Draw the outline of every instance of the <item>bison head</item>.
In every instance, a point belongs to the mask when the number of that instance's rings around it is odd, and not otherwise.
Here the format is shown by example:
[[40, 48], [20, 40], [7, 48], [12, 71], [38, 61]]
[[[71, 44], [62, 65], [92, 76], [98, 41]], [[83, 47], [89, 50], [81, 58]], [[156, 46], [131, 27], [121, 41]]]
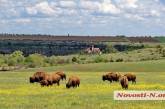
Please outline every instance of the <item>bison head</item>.
[[70, 88], [70, 84], [68, 82], [66, 85], [66, 88]]
[[34, 83], [35, 82], [35, 78], [34, 77], [30, 77], [30, 79], [29, 77], [30, 83]]
[[107, 80], [107, 76], [105, 75], [103, 75], [102, 78], [103, 81]]

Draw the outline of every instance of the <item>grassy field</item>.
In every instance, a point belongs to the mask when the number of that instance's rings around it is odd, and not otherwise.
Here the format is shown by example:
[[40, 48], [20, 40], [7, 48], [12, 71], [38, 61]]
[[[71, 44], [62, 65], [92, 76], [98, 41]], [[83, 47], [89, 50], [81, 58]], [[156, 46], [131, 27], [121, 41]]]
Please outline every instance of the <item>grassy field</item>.
[[[135, 85], [129, 84], [129, 90], [165, 90], [165, 60], [159, 60], [155, 61], [133, 62], [110, 63], [88, 64], [77, 65], [79, 64], [51, 67], [32, 69], [28, 69], [10, 72], [0, 72], [0, 108], [3, 109], [161, 109], [165, 107], [165, 101], [113, 101], [113, 91], [118, 90], [122, 90], [119, 83], [114, 83], [110, 84], [109, 82], [103, 82], [101, 79], [101, 75], [109, 71], [117, 71], [122, 73], [129, 72], [134, 72], [137, 76], [137, 84]], [[46, 87], [40, 87], [38, 83], [32, 84], [29, 83], [29, 76], [33, 74], [36, 70], [42, 70], [46, 71], [50, 73], [59, 70], [64, 70], [68, 76], [73, 75], [78, 75], [81, 79], [81, 83], [79, 88], [75, 89], [65, 89], [65, 81], [62, 81], [60, 86]]]

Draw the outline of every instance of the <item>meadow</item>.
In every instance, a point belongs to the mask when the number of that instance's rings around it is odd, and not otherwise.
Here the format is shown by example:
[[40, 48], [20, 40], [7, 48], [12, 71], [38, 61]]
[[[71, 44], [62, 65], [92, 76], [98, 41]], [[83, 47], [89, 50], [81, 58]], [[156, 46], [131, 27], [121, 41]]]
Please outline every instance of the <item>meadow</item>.
[[[109, 71], [113, 71], [120, 72], [123, 74], [127, 72], [134, 72], [137, 76], [137, 84], [133, 85], [129, 82], [129, 90], [165, 90], [165, 60], [158, 60], [154, 61], [130, 62], [121, 62], [105, 63], [83, 64], [75, 64], [59, 66], [38, 68], [29, 69], [25, 69], [14, 71], [0, 72], [0, 109], [161, 109], [165, 107], [165, 101], [117, 101], [113, 100], [113, 92], [116, 90], [123, 90], [120, 85], [120, 84], [116, 82], [111, 84], [107, 81], [103, 83], [101, 76], [105, 73]], [[29, 83], [29, 78], [32, 74], [39, 70], [43, 70], [50, 73], [60, 70], [64, 70], [67, 76], [73, 75], [77, 75], [81, 78], [81, 83], [79, 88], [72, 89], [66, 89], [65, 86], [66, 81], [61, 81], [60, 86], [55, 85], [51, 87], [41, 87], [38, 83], [32, 84]]]

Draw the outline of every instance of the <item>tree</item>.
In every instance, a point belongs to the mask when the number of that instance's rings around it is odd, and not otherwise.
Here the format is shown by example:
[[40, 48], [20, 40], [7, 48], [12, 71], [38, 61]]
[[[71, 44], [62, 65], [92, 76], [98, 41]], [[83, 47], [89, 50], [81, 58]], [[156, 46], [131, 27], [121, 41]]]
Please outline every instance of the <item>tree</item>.
[[32, 54], [28, 56], [25, 61], [28, 65], [30, 67], [34, 68], [35, 67], [39, 67], [44, 66], [44, 56], [43, 56], [40, 54]]
[[14, 66], [23, 64], [24, 62], [25, 57], [23, 56], [23, 52], [19, 51], [16, 51], [14, 52], [8, 56], [7, 60], [7, 64], [10, 66]]

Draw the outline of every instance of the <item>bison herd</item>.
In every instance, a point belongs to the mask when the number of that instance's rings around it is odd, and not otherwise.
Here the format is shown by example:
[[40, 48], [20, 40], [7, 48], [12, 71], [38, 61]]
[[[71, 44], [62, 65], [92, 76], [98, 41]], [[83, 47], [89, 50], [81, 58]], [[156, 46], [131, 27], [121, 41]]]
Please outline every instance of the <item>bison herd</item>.
[[132, 85], [134, 83], [136, 83], [136, 75], [132, 73], [128, 73], [123, 75], [119, 73], [114, 72], [110, 72], [110, 73], [105, 74], [102, 76], [102, 80], [105, 81], [105, 80], [110, 81], [111, 84], [113, 81], [119, 82], [117, 81], [119, 81], [122, 87], [122, 88], [127, 89], [128, 89], [128, 81], [132, 81]]
[[[34, 75], [29, 78], [30, 79], [30, 83], [39, 82], [42, 87], [45, 86], [52, 86], [53, 84], [57, 84], [59, 87], [60, 83], [60, 80], [66, 80], [66, 74], [63, 72], [57, 72], [49, 74], [44, 72], [37, 72], [33, 74]], [[68, 88], [73, 87], [73, 88], [78, 86], [79, 88], [80, 83], [80, 79], [76, 76], [71, 76], [69, 79], [67, 85], [66, 83], [66, 88]]]
[[[38, 72], [34, 73], [29, 79], [31, 84], [32, 83], [36, 82], [39, 83], [42, 87], [45, 86], [52, 86], [53, 84], [57, 84], [59, 87], [60, 83], [60, 80], [66, 80], [66, 74], [63, 72], [59, 71], [59, 72], [52, 73], [50, 74], [43, 72]], [[136, 75], [132, 73], [128, 73], [123, 75], [119, 73], [113, 72], [112, 72], [102, 75], [102, 80], [105, 81], [107, 80], [108, 81], [111, 83], [115, 81], [116, 82], [120, 82], [121, 85], [123, 89], [128, 89], [128, 82], [131, 81], [132, 81], [132, 85], [134, 83], [135, 85], [136, 81]], [[68, 82], [66, 84], [66, 88], [70, 88], [72, 87], [74, 88], [79, 87], [80, 83], [80, 78], [76, 76], [71, 76], [70, 78], [69, 76]]]

